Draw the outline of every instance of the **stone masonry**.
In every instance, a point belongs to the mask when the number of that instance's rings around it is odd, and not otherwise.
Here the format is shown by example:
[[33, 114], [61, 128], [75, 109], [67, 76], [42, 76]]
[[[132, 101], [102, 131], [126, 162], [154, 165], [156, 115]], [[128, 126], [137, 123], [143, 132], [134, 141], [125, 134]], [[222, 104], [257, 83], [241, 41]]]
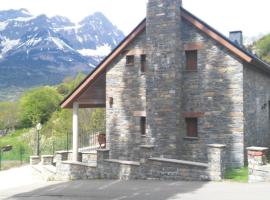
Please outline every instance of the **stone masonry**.
[[181, 12], [181, 0], [175, 0], [167, 1], [161, 0], [149, 0], [148, 3], [146, 25], [147, 51], [146, 105], [146, 114], [148, 129], [148, 133], [153, 139], [155, 146], [155, 152], [156, 156], [163, 156], [167, 158], [180, 158], [181, 154], [179, 154], [179, 145], [183, 136], [182, 95], [182, 86], [183, 82], [182, 78], [183, 62], [183, 54], [182, 41], [180, 40], [182, 31]]
[[[111, 159], [138, 161], [140, 145], [154, 145], [154, 156], [159, 157], [204, 162], [207, 158], [207, 143], [223, 143], [227, 145], [227, 157], [225, 162], [228, 167], [240, 167], [244, 165], [244, 137], [243, 66], [242, 61], [222, 46], [197, 29], [187, 21], [181, 18], [181, 0], [149, 0], [146, 23], [146, 30], [139, 35], [108, 68], [106, 74], [106, 103], [107, 141]], [[185, 114], [201, 113], [198, 117], [198, 128], [199, 136], [195, 138], [186, 137], [186, 130], [184, 120]], [[198, 69], [194, 71], [185, 71], [185, 50], [191, 50], [195, 48], [198, 52]], [[142, 137], [140, 133], [140, 119], [142, 115], [146, 115], [147, 125], [146, 135]], [[144, 53], [147, 57], [147, 65], [145, 74], [140, 72], [140, 57]], [[127, 55], [135, 55], [135, 62], [133, 66], [126, 66], [126, 59]], [[113, 105], [108, 101], [113, 97]], [[146, 113], [140, 115], [133, 113]]]
[[179, 180], [183, 180], [198, 181], [198, 180], [205, 181], [211, 180], [218, 181], [224, 177], [225, 167], [225, 145], [217, 144], [208, 145], [208, 162], [204, 163], [172, 159], [156, 157], [153, 157], [154, 149], [152, 145], [142, 145], [140, 148], [140, 156], [141, 158], [139, 162], [131, 161], [125, 161], [114, 159], [110, 159], [109, 150], [105, 149], [101, 149], [97, 151], [97, 163], [92, 165], [80, 162], [62, 161], [56, 165], [56, 172], [54, 180], [65, 180], [88, 179], [118, 179], [122, 180], [143, 179]]
[[[256, 145], [270, 147], [270, 67], [222, 35], [183, 8], [181, 0], [148, 0], [147, 11], [147, 17], [119, 46], [100, 66], [101, 70], [86, 78], [90, 85], [96, 76], [106, 75], [106, 150], [98, 151], [96, 169], [92, 166], [64, 163], [63, 170], [71, 172], [77, 176], [74, 169], [80, 168], [81, 172], [88, 173], [90, 177], [130, 179], [139, 178], [143, 179], [148, 178], [198, 180], [219, 180], [223, 178], [225, 168], [242, 168], [247, 160], [245, 153], [245, 147]], [[190, 61], [196, 63], [196, 67], [190, 68], [186, 66], [189, 51], [196, 52]], [[189, 118], [194, 119], [192, 126], [187, 126]], [[58, 161], [70, 155], [58, 155]], [[89, 155], [82, 155], [82, 161], [87, 161]], [[187, 134], [187, 129], [192, 130], [195, 134]], [[141, 125], [145, 120], [147, 125]]]
[[267, 158], [268, 148], [262, 147], [256, 147], [252, 146], [254, 147], [249, 147], [247, 148], [248, 164], [249, 181], [250, 183], [259, 182], [263, 182], [270, 181], [270, 164], [268, 164]]

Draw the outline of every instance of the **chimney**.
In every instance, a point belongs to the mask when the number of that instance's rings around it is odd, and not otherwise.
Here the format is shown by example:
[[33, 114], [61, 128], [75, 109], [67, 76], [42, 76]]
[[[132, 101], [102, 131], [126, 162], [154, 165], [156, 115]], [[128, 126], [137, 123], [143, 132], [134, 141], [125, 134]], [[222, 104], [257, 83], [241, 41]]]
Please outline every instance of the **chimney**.
[[229, 33], [229, 39], [236, 44], [240, 46], [243, 46], [243, 36], [242, 31], [233, 31]]
[[163, 156], [169, 158], [180, 158], [179, 147], [180, 141], [183, 135], [183, 122], [181, 109], [182, 103], [182, 73], [184, 58], [183, 45], [181, 39], [182, 25], [181, 12], [182, 0], [148, 0], [146, 24], [147, 52], [146, 94], [146, 106], [147, 132], [148, 136], [156, 147], [157, 156]]

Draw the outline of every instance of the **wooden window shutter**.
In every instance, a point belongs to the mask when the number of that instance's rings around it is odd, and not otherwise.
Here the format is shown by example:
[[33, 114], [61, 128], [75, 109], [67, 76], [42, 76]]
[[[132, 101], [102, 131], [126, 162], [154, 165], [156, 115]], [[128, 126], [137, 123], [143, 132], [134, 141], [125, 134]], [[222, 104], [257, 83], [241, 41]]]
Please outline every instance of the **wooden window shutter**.
[[187, 136], [190, 137], [198, 137], [198, 119], [196, 118], [186, 118], [186, 126]]
[[197, 70], [197, 50], [190, 50], [192, 51], [188, 51], [184, 52], [186, 53], [186, 70], [195, 71]]

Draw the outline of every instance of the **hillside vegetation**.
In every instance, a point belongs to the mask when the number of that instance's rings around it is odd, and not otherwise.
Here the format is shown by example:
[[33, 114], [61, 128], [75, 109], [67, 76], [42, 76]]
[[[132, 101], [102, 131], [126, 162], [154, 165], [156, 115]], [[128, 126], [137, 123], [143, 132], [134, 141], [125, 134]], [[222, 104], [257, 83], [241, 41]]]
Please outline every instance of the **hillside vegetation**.
[[[54, 87], [48, 86], [35, 88], [25, 92], [17, 102], [0, 102], [0, 130], [10, 130], [8, 135], [0, 137], [0, 147], [11, 145], [13, 146], [13, 150], [4, 154], [4, 160], [17, 160], [22, 159], [27, 160], [29, 156], [34, 154], [36, 143], [36, 131], [35, 127], [37, 123], [42, 123], [41, 136], [41, 154], [51, 154], [58, 150], [71, 149], [72, 127], [72, 114], [70, 109], [61, 109], [59, 105], [62, 99], [76, 87], [85, 76], [86, 75], [80, 74], [74, 79], [70, 78], [66, 78], [63, 83]], [[105, 114], [104, 109], [80, 109], [80, 129], [82, 139], [84, 134], [87, 135], [99, 131], [105, 131]], [[86, 143], [82, 145], [87, 145]]]
[[269, 63], [270, 63], [270, 34], [267, 35], [261, 38], [252, 45], [252, 48], [261, 59]]

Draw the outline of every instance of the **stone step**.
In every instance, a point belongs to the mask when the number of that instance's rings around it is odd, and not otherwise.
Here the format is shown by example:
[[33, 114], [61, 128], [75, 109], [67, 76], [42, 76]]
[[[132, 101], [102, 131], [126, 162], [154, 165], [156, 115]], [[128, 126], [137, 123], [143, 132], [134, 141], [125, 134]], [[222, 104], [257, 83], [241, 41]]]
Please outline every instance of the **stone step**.
[[43, 180], [48, 181], [53, 181], [55, 180], [56, 172], [56, 167], [52, 165], [43, 165], [39, 164], [37, 165], [32, 165], [33, 173], [35, 175], [39, 177]]

